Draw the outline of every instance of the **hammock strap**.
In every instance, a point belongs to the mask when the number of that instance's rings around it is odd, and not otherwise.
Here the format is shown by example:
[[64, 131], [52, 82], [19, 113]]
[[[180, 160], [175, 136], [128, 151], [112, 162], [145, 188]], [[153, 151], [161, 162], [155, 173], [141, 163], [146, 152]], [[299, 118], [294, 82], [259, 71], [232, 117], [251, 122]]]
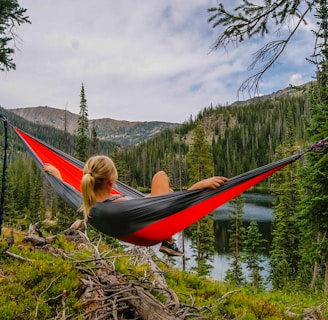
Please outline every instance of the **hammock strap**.
[[7, 159], [8, 139], [8, 128], [9, 122], [4, 116], [0, 114], [0, 117], [4, 124], [4, 138], [5, 136], [4, 145], [3, 165], [2, 176], [2, 185], [1, 189], [0, 208], [0, 236], [2, 233], [2, 226], [4, 207], [5, 191], [6, 179]]
[[325, 138], [314, 144], [309, 148], [308, 149], [304, 151], [302, 155], [306, 153], [311, 151], [320, 152], [320, 153], [325, 151], [326, 149], [325, 145], [328, 141], [328, 137]]

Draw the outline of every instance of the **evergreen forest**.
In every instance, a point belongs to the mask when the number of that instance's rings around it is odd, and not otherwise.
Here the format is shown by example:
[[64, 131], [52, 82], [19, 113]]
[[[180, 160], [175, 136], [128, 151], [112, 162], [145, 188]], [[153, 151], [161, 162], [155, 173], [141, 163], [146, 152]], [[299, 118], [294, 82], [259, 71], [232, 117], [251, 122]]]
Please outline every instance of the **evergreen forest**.
[[[204, 131], [213, 166], [213, 175], [220, 175], [231, 177], [269, 163], [273, 160], [276, 149], [282, 142], [286, 134], [287, 126], [286, 121], [288, 108], [291, 108], [293, 117], [292, 121], [295, 127], [295, 138], [300, 146], [300, 151], [307, 146], [306, 135], [307, 118], [309, 118], [309, 102], [305, 95], [295, 95], [295, 97], [286, 97], [264, 100], [243, 105], [217, 106], [210, 106], [204, 109], [193, 119], [188, 120], [176, 129], [166, 129], [159, 134], [137, 145], [121, 146], [110, 141], [98, 140], [95, 149], [89, 154], [107, 154], [115, 160], [119, 173], [119, 180], [143, 191], [148, 191], [153, 174], [159, 170], [167, 171], [171, 179], [171, 183], [174, 190], [187, 188], [190, 183], [188, 179], [188, 155], [193, 142], [193, 132], [199, 122]], [[1, 113], [9, 120], [11, 124], [31, 134], [41, 140], [71, 155], [75, 155], [76, 138], [66, 132], [46, 126], [36, 125], [25, 120], [5, 109], [0, 109]], [[9, 130], [9, 167], [17, 161], [29, 161], [25, 148], [15, 135], [13, 131]], [[3, 138], [0, 152], [3, 152]], [[3, 137], [3, 128], [0, 129]]]
[[[96, 132], [90, 131], [90, 140], [89, 154], [107, 154], [114, 159], [118, 169], [120, 180], [144, 192], [148, 192], [152, 175], [159, 170], [166, 170], [169, 174], [174, 190], [185, 189], [195, 182], [195, 163], [207, 161], [206, 167], [199, 179], [212, 174], [231, 177], [295, 153], [303, 152], [310, 146], [309, 125], [314, 104], [311, 100], [311, 96], [298, 92], [294, 96], [290, 96], [250, 102], [243, 105], [219, 106], [210, 106], [202, 110], [194, 119], [190, 119], [175, 129], [167, 129], [157, 135], [137, 145], [123, 146], [107, 141], [98, 141]], [[276, 289], [292, 290], [296, 287], [303, 292], [325, 291], [325, 260], [318, 260], [316, 255], [309, 255], [309, 239], [316, 234], [316, 226], [311, 230], [305, 230], [304, 225], [308, 219], [305, 209], [298, 214], [295, 203], [301, 203], [301, 183], [294, 165], [256, 187], [259, 191], [270, 192], [276, 196], [276, 227], [272, 253], [272, 268], [271, 281]], [[3, 226], [7, 229], [12, 229], [26, 232], [31, 224], [40, 224], [42, 233], [55, 234], [67, 228], [78, 218], [76, 213], [65, 204], [54, 193], [11, 128], [9, 126], [9, 133]], [[252, 281], [250, 285], [258, 290], [263, 287], [263, 279], [259, 276], [260, 261], [255, 252], [255, 244], [261, 245], [256, 225], [252, 224], [249, 230], [244, 230], [248, 235], [237, 233], [231, 238], [232, 261], [226, 280], [233, 286], [239, 287], [247, 285], [240, 269], [240, 261], [247, 261], [250, 267]], [[68, 133], [49, 127], [33, 124], [11, 113], [3, 108], [0, 113], [9, 120], [11, 125], [16, 126], [57, 148], [77, 157], [75, 150], [78, 139]], [[200, 275], [206, 276], [211, 268], [210, 263], [214, 248], [213, 223], [209, 216], [189, 228], [197, 264], [193, 270]], [[243, 204], [239, 202], [238, 209], [231, 211], [236, 213], [235, 221], [241, 220]], [[4, 128], [1, 126], [1, 159], [4, 155]], [[103, 236], [107, 244], [117, 246], [115, 239]], [[92, 227], [89, 231], [91, 239], [97, 238], [98, 234]], [[323, 237], [318, 237], [318, 245], [322, 247]], [[237, 238], [239, 243], [238, 252], [234, 250]], [[319, 248], [312, 244], [311, 250], [318, 252]], [[315, 260], [316, 273], [311, 272]], [[301, 160], [295, 167], [303, 167]], [[306, 234], [305, 239], [300, 238], [300, 234]], [[292, 214], [287, 210], [291, 204]]]

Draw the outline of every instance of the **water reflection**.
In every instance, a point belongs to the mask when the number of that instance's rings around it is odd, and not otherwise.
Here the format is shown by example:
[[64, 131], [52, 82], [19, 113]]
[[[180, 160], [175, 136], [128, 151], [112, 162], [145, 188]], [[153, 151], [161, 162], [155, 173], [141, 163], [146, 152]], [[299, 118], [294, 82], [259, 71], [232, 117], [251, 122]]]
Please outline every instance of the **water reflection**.
[[[272, 196], [267, 194], [251, 193], [244, 193], [245, 201], [243, 219], [244, 226], [247, 228], [252, 220], [256, 221], [258, 225], [259, 231], [265, 241], [264, 245], [264, 249], [261, 253], [264, 255], [269, 255], [270, 246], [272, 239]], [[215, 210], [213, 214], [215, 238], [215, 245], [216, 251], [219, 255], [228, 253], [229, 249], [229, 244], [228, 246], [229, 238], [228, 231], [230, 227], [229, 214], [229, 205], [226, 204]]]
[[[258, 223], [259, 231], [261, 234], [263, 239], [267, 240], [264, 251], [260, 253], [264, 260], [262, 266], [264, 269], [261, 273], [264, 279], [267, 279], [269, 272], [269, 253], [271, 241], [272, 227], [272, 203], [273, 197], [267, 194], [251, 193], [244, 193], [245, 199], [243, 221], [246, 227], [247, 227], [253, 219]], [[220, 280], [224, 280], [226, 272], [229, 268], [228, 238], [229, 220], [228, 204], [222, 206], [213, 212], [214, 227], [215, 233], [215, 245], [216, 251], [212, 265], [211, 276], [216, 279]], [[186, 233], [184, 238], [185, 246], [186, 270], [190, 270], [196, 265], [192, 257], [193, 253], [191, 247], [191, 241]], [[176, 265], [182, 269], [182, 261], [180, 258], [176, 258]], [[247, 278], [248, 272], [246, 266], [242, 263], [243, 273]], [[180, 239], [177, 238], [179, 244], [181, 243]], [[268, 289], [270, 286], [268, 283], [267, 285]]]
[[[272, 222], [273, 218], [272, 213], [272, 203], [273, 197], [267, 194], [253, 193], [244, 193], [245, 201], [243, 218], [243, 222], [246, 228], [252, 220], [256, 221], [263, 239], [268, 241], [263, 245], [265, 248], [263, 252], [260, 252], [264, 261], [262, 265], [264, 269], [261, 274], [266, 279], [269, 272], [269, 252], [272, 239]], [[219, 280], [224, 280], [227, 271], [229, 267], [228, 240], [229, 242], [228, 230], [230, 226], [229, 217], [229, 205], [225, 204], [213, 212], [216, 253], [214, 257], [213, 268], [210, 275]], [[247, 276], [248, 272], [245, 265], [242, 265], [244, 275]]]

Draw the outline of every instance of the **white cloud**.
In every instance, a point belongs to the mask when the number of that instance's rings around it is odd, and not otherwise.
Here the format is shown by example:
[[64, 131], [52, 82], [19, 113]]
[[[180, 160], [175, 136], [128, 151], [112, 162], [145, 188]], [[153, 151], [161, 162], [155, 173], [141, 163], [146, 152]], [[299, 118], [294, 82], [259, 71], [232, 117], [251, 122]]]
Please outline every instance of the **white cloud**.
[[[216, 0], [164, 1], [116, 1], [98, 0], [94, 2], [83, 0], [58, 1], [42, 0], [20, 0], [20, 6], [27, 8], [32, 24], [19, 27], [18, 32], [23, 41], [15, 57], [17, 69], [0, 75], [0, 104], [6, 108], [45, 105], [61, 108], [65, 107], [69, 110], [78, 114], [81, 83], [84, 82], [90, 118], [110, 117], [115, 119], [148, 121], [153, 120], [181, 122], [196, 114], [203, 108], [211, 104], [222, 104], [231, 103], [237, 99], [237, 91], [243, 80], [253, 73], [246, 71], [252, 59], [252, 54], [265, 43], [259, 40], [252, 42], [246, 41], [234, 49], [210, 52], [210, 48], [219, 32], [206, 22], [209, 16], [207, 9], [217, 5]], [[285, 54], [281, 60], [266, 76], [261, 86], [263, 93], [270, 93], [289, 85], [291, 74], [301, 74], [304, 81], [308, 81], [310, 68], [304, 60], [311, 48], [310, 33], [305, 31]]]
[[291, 74], [289, 78], [289, 81], [291, 85], [299, 85], [303, 83], [304, 83], [302, 76], [302, 74], [298, 73], [294, 74]]

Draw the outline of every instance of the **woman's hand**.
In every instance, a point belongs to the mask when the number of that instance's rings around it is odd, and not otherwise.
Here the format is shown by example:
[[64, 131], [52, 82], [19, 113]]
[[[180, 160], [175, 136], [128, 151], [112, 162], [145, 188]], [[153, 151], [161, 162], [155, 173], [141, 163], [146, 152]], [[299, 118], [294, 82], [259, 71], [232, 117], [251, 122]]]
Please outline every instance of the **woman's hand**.
[[59, 170], [54, 166], [48, 163], [44, 163], [43, 167], [44, 171], [49, 173], [58, 178], [62, 180], [61, 174]]
[[223, 185], [224, 185], [224, 183], [228, 181], [228, 178], [220, 176], [214, 176], [200, 181], [194, 184], [189, 190], [203, 189], [206, 188], [211, 189], [215, 189]]

